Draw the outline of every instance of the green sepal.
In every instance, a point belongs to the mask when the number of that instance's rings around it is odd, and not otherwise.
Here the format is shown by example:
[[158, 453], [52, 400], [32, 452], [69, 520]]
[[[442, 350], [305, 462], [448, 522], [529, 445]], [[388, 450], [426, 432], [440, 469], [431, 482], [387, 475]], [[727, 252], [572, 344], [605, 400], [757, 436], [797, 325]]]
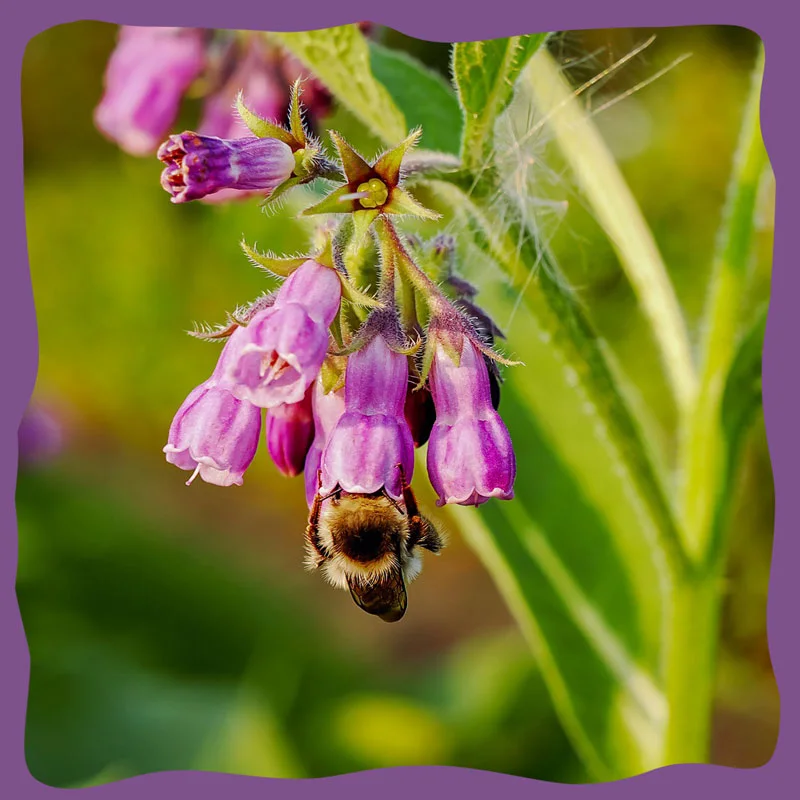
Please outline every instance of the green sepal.
[[287, 277], [293, 273], [299, 266], [307, 261], [309, 257], [279, 257], [266, 253], [262, 253], [249, 246], [244, 240], [240, 244], [243, 251], [250, 261], [256, 266], [264, 270], [275, 277]]
[[395, 187], [391, 192], [390, 200], [382, 207], [381, 211], [386, 214], [403, 215], [409, 215], [430, 220], [435, 220], [440, 218], [442, 215], [427, 208], [420, 203], [410, 194], [405, 190], [399, 187]]
[[291, 133], [275, 123], [269, 121], [257, 115], [248, 109], [245, 104], [241, 90], [237, 95], [236, 100], [236, 108], [242, 120], [251, 132], [256, 136], [260, 138], [272, 138], [280, 140], [290, 146], [293, 150], [298, 148], [300, 144]]
[[241, 326], [240, 322], [235, 319], [232, 315], [229, 315], [227, 322], [223, 324], [212, 326], [205, 324], [196, 325], [195, 329], [186, 333], [192, 337], [206, 341], [213, 341], [230, 337], [237, 328]]
[[291, 134], [302, 147], [305, 147], [307, 140], [305, 129], [303, 124], [302, 111], [299, 100], [301, 92], [301, 87], [302, 79], [298, 78], [293, 85], [291, 91], [289, 119], [290, 117], [290, 128]]
[[423, 351], [423, 357], [420, 366], [417, 385], [415, 388], [420, 389], [426, 384], [430, 371], [432, 365], [435, 348], [432, 338], [429, 334], [426, 338], [425, 347]]
[[439, 344], [442, 348], [447, 356], [458, 369], [461, 364], [461, 347], [463, 340], [463, 334], [451, 334], [449, 331], [439, 330], [434, 334], [429, 331], [428, 341]]
[[285, 181], [277, 186], [270, 194], [261, 201], [260, 206], [264, 207], [268, 206], [288, 191], [296, 186], [308, 181], [306, 179], [293, 175]]
[[495, 350], [481, 343], [473, 338], [472, 340], [478, 350], [483, 354], [493, 361], [509, 367], [518, 366], [524, 366], [524, 362], [521, 361], [508, 359], [501, 355]]
[[421, 128], [415, 128], [404, 141], [394, 148], [384, 153], [375, 163], [372, 169], [390, 186], [393, 187], [397, 185], [399, 181], [402, 164], [407, 152], [417, 144], [422, 134]]
[[320, 379], [323, 391], [326, 394], [336, 391], [344, 387], [345, 377], [345, 360], [335, 356], [327, 356], [323, 362], [320, 372]]
[[332, 322], [330, 328], [330, 332], [338, 348], [344, 347], [344, 338], [341, 321], [341, 311], [337, 313]]
[[319, 153], [318, 149], [307, 144], [306, 146], [294, 152], [295, 164], [294, 175], [304, 181], [312, 179], [317, 176], [317, 157]]
[[319, 202], [313, 205], [308, 207], [301, 212], [301, 216], [307, 216], [326, 213], [336, 213], [340, 214], [353, 212], [360, 208], [356, 200], [340, 200], [341, 197], [351, 193], [351, 189], [347, 184], [338, 188], [329, 194]]
[[375, 297], [359, 289], [352, 284], [347, 277], [340, 272], [338, 272], [342, 288], [342, 297], [355, 306], [366, 308], [383, 308], [384, 304]]
[[348, 184], [353, 185], [357, 185], [372, 178], [375, 170], [344, 140], [338, 132], [331, 130], [329, 134], [337, 150]]
[[360, 248], [362, 245], [372, 224], [381, 212], [381, 209], [359, 209], [352, 214], [353, 224], [353, 234], [351, 242], [354, 247]]
[[407, 347], [392, 346], [390, 345], [391, 350], [396, 353], [407, 356], [413, 356], [419, 351], [423, 344], [423, 340], [422, 337], [418, 337], [412, 341]]

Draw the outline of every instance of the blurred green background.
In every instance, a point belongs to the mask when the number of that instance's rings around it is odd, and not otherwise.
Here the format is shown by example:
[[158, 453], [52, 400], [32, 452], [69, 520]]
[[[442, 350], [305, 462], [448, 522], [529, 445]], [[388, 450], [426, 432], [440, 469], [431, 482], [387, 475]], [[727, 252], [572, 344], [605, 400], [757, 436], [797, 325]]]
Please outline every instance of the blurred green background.
[[[308, 234], [292, 217], [293, 205], [270, 217], [256, 204], [172, 206], [158, 183], [159, 162], [127, 156], [96, 133], [91, 120], [116, 30], [112, 25], [82, 21], [47, 30], [29, 43], [23, 67], [26, 204], [30, 262], [39, 334], [39, 368], [21, 461], [17, 498], [20, 554], [17, 594], [32, 656], [26, 754], [34, 777], [55, 786], [78, 786], [156, 770], [198, 769], [284, 777], [314, 777], [395, 765], [456, 765], [558, 781], [584, 781], [585, 775], [555, 716], [528, 648], [481, 564], [451, 527], [450, 545], [411, 588], [408, 616], [393, 627], [358, 612], [350, 598], [301, 568], [306, 510], [301, 480], [283, 480], [261, 450], [242, 487], [184, 486], [185, 475], [166, 463], [161, 453], [172, 416], [188, 392], [212, 371], [217, 349], [184, 335], [194, 322], [215, 322], [265, 289], [263, 275], [249, 267], [237, 247], [241, 237], [275, 251], [301, 250]], [[655, 43], [607, 81], [590, 101], [598, 108], [688, 52], [692, 58], [595, 117], [659, 242], [695, 339], [715, 237], [757, 41], [753, 33], [732, 27], [659, 29]], [[739, 509], [727, 580], [712, 753], [715, 763], [755, 767], [770, 758], [777, 734], [778, 704], [764, 630], [774, 502], [763, 422], [749, 439], [743, 480], [748, 505]], [[546, 194], [569, 205], [542, 207], [559, 258], [590, 309], [592, 317], [665, 425], [669, 424], [662, 383], [629, 287], [607, 241], [554, 159], [543, 179]], [[652, 35], [649, 30], [560, 33], [550, 46], [578, 85]], [[449, 47], [378, 29], [377, 36], [447, 74]], [[767, 192], [758, 244], [753, 304], [768, 294], [773, 220]], [[327, 121], [369, 152], [371, 143], [343, 109]], [[195, 126], [199, 105], [188, 101], [176, 130]], [[536, 380], [519, 370], [509, 380]], [[513, 351], [514, 323], [506, 330]]]

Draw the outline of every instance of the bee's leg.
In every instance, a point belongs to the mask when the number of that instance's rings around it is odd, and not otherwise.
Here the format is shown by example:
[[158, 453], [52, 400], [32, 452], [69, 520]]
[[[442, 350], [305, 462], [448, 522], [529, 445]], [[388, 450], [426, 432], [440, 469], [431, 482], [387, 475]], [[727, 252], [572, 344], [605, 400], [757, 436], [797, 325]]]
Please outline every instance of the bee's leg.
[[402, 464], [397, 466], [400, 471], [403, 495], [409, 522], [409, 535], [408, 546], [409, 550], [418, 545], [434, 553], [438, 553], [444, 545], [442, 538], [431, 522], [421, 514], [413, 489], [407, 482]]
[[408, 519], [409, 531], [408, 545], [409, 551], [423, 540], [425, 532], [424, 528], [425, 521], [420, 512], [416, 498], [412, 488], [407, 481], [404, 468], [402, 464], [398, 464], [398, 468], [400, 473], [402, 493]]
[[307, 548], [309, 556], [308, 561], [309, 565], [316, 568], [327, 558], [318, 534], [319, 519], [324, 498], [317, 492], [314, 498], [310, 512], [308, 522], [305, 533]]

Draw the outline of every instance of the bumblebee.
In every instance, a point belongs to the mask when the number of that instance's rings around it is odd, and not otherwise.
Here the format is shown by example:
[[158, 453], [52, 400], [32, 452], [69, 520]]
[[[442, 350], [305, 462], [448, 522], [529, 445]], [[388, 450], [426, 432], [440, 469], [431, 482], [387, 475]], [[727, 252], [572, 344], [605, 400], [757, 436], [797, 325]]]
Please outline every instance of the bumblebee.
[[[422, 549], [439, 554], [445, 543], [442, 534], [420, 513], [414, 493], [406, 480], [402, 466], [398, 465], [401, 475], [402, 499], [398, 501], [388, 495], [385, 489], [371, 494], [353, 494], [338, 488], [322, 497], [317, 491], [311, 508], [306, 533], [307, 565], [308, 569], [321, 569], [327, 580], [334, 586], [348, 590], [356, 604], [363, 610], [387, 622], [399, 621], [404, 615], [407, 607], [407, 585], [420, 573], [422, 566]], [[318, 487], [322, 483], [318, 473]]]

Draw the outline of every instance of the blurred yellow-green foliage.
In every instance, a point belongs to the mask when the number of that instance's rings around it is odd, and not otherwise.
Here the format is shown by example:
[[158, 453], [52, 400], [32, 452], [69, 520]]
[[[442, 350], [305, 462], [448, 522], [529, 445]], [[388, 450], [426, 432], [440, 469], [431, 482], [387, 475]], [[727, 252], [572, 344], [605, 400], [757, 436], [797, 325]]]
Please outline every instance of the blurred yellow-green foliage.
[[[184, 334], [194, 321], [215, 322], [265, 289], [264, 276], [249, 267], [237, 244], [243, 236], [267, 249], [295, 252], [308, 235], [287, 209], [274, 217], [263, 214], [256, 204], [171, 206], [158, 181], [159, 163], [125, 155], [96, 132], [91, 121], [115, 28], [85, 21], [47, 30], [28, 44], [23, 70], [26, 206], [30, 261], [39, 335], [39, 369], [33, 403], [57, 417], [65, 442], [55, 458], [22, 464], [17, 499], [20, 533], [19, 597], [33, 664], [25, 748], [33, 776], [50, 785], [73, 786], [154, 770], [198, 769], [308, 778], [382, 766], [430, 763], [465, 766], [553, 780], [580, 781], [585, 775], [553, 712], [535, 663], [487, 574], [454, 530], [442, 558], [431, 559], [411, 591], [409, 614], [399, 626], [387, 626], [357, 611], [349, 598], [302, 569], [302, 533], [306, 509], [301, 482], [282, 479], [262, 451], [242, 487], [184, 486], [185, 475], [165, 463], [161, 451], [172, 415], [188, 392], [212, 370], [216, 350]], [[691, 57], [661, 78], [595, 116], [656, 236], [696, 341], [707, 276], [757, 38], [745, 30], [709, 27], [660, 30], [654, 44], [606, 83], [591, 101], [598, 108], [688, 52]], [[772, 529], [772, 490], [762, 425], [747, 450], [748, 506], [740, 510], [728, 577], [713, 753], [715, 762], [752, 767], [770, 756], [777, 729], [777, 703], [765, 639], [765, 608]], [[554, 247], [602, 333], [643, 388], [644, 400], [669, 423], [654, 352], [614, 253], [554, 162], [543, 180], [569, 201], [569, 210], [554, 227]], [[552, 46], [575, 83], [586, 80], [648, 37], [649, 31], [563, 33]], [[381, 30], [385, 44], [405, 49], [447, 74], [448, 48]], [[768, 286], [772, 223], [767, 209], [759, 241], [759, 281]], [[356, 137], [357, 127], [343, 110], [334, 110], [337, 128]], [[189, 101], [177, 129], [193, 126], [199, 109]]]

